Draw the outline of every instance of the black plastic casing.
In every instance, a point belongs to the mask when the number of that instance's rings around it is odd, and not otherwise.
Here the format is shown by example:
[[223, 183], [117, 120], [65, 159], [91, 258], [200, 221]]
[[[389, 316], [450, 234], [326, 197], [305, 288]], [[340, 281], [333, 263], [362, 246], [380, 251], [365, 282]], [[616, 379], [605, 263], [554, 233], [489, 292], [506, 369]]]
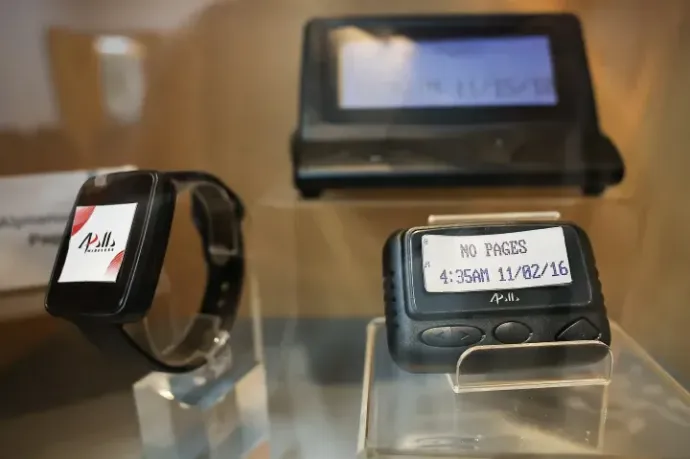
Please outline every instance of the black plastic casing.
[[[584, 318], [600, 331], [599, 341], [610, 345], [611, 335], [593, 251], [588, 237], [582, 229], [571, 223], [526, 223], [518, 223], [469, 226], [423, 227], [397, 231], [388, 238], [383, 251], [383, 284], [388, 347], [393, 360], [402, 368], [413, 373], [451, 373], [455, 371], [458, 358], [471, 346], [503, 344], [493, 334], [497, 326], [507, 322], [516, 322], [526, 325], [532, 332], [527, 342], [556, 342], [556, 336], [569, 325]], [[470, 236], [485, 234], [503, 234], [547, 228], [563, 227], [572, 278], [572, 284], [510, 290], [522, 299], [517, 303], [505, 303], [498, 305], [490, 301], [496, 290], [475, 292], [431, 293], [425, 291], [422, 276], [421, 235], [428, 234]], [[432, 327], [472, 326], [484, 332], [480, 341], [464, 347], [441, 347], [429, 346], [422, 341], [421, 334]], [[603, 354], [584, 349], [580, 355], [570, 349], [567, 355], [552, 355], [552, 361], [507, 362], [509, 367], [554, 365], [566, 360], [572, 363], [587, 363], [601, 358]], [[498, 365], [506, 362], [494, 362]]]
[[[62, 317], [74, 322], [105, 323], [127, 323], [140, 321], [147, 313], [153, 300], [167, 248], [175, 205], [176, 192], [174, 184], [166, 175], [153, 171], [140, 170], [136, 171], [112, 173], [106, 176], [107, 186], [97, 187], [94, 183], [95, 178], [89, 178], [81, 188], [67, 224], [57, 254], [45, 300], [45, 309], [53, 316]], [[63, 267], [69, 245], [70, 233], [76, 207], [83, 206], [118, 204], [137, 202], [137, 207], [130, 232], [121, 269], [115, 282], [81, 282], [59, 283], [58, 280]]]

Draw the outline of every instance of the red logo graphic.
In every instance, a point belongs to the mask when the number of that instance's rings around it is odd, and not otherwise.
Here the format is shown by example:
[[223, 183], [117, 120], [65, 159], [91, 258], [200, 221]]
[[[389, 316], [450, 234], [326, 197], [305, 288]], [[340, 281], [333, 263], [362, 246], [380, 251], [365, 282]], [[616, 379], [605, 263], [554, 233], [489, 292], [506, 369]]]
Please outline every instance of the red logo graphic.
[[115, 275], [118, 273], [123, 261], [124, 255], [124, 250], [118, 253], [112, 260], [106, 269], [106, 273], [111, 275]]
[[95, 206], [90, 206], [86, 207], [81, 207], [76, 209], [74, 218], [72, 226], [71, 235], [75, 235], [87, 222], [95, 210]]

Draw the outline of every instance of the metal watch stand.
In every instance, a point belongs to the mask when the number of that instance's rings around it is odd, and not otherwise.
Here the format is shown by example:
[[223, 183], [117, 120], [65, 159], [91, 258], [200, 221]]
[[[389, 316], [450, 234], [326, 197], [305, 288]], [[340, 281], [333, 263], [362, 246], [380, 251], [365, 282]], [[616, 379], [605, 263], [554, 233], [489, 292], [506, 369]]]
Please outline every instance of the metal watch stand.
[[220, 328], [220, 319], [215, 316], [200, 315], [194, 320], [215, 331], [214, 336], [200, 352], [205, 355], [208, 363], [195, 371], [183, 374], [152, 372], [134, 384], [134, 394], [140, 429], [143, 457], [167, 459], [218, 458], [267, 458], [269, 454], [269, 433], [265, 371], [262, 360], [259, 308], [256, 281], [252, 276], [248, 276], [251, 315], [245, 318], [239, 317], [234, 325], [232, 334]]
[[[532, 453], [543, 454], [591, 454], [602, 448], [608, 389], [612, 374], [613, 356], [608, 346], [600, 342], [583, 341], [484, 346], [471, 347], [458, 359], [455, 374], [410, 374], [398, 368], [388, 354], [384, 317], [371, 320], [368, 327], [362, 410], [358, 449], [360, 457], [396, 457], [400, 455], [427, 456], [450, 455], [454, 456]], [[489, 366], [487, 371], [477, 374], [475, 362], [537, 362], [584, 348], [602, 357], [592, 364], [568, 365], [519, 369]], [[429, 216], [429, 224], [492, 222], [524, 220], [557, 220], [561, 216], [556, 212], [453, 216]]]

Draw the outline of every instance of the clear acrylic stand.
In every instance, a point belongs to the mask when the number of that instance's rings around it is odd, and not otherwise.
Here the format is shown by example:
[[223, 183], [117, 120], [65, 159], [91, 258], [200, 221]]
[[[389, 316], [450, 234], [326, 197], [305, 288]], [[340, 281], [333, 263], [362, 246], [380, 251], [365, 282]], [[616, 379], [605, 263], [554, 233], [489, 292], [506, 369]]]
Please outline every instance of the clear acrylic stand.
[[[464, 352], [459, 358], [454, 375], [447, 375], [452, 391], [458, 394], [469, 392], [587, 386], [606, 386], [610, 383], [613, 365], [613, 355], [608, 345], [598, 341], [572, 341], [482, 346], [475, 346]], [[523, 365], [530, 362], [544, 362], [557, 361], [558, 365], [527, 369], [521, 367], [515, 368], [507, 367], [501, 368], [501, 363], [512, 362], [519, 362]], [[568, 355], [587, 355], [593, 357], [586, 363], [568, 362]], [[492, 366], [490, 371], [477, 374], [476, 367], [487, 366], [487, 361]]]
[[134, 393], [140, 427], [143, 455], [147, 458], [183, 459], [202, 458], [263, 458], [269, 456], [269, 430], [267, 410], [266, 380], [262, 357], [259, 308], [256, 282], [252, 276], [248, 276], [250, 295], [250, 316], [236, 319], [231, 334], [221, 328], [219, 319], [214, 316], [198, 315], [190, 326], [208, 330], [208, 336], [200, 341], [198, 353], [206, 357], [208, 364], [187, 374], [150, 373], [134, 384]]

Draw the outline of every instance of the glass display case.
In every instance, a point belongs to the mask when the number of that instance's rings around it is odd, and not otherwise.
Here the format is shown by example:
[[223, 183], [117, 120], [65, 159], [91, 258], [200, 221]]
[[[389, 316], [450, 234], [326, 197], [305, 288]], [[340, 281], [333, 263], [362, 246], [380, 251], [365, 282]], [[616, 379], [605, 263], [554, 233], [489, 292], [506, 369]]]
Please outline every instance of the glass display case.
[[[304, 201], [269, 195], [256, 213], [259, 230], [253, 234], [261, 243], [254, 256], [262, 279], [271, 279], [261, 285], [262, 299], [270, 314], [295, 325], [307, 320], [321, 332], [315, 332], [311, 346], [324, 346], [320, 352], [307, 346], [304, 350], [312, 358], [304, 379], [319, 381], [350, 394], [346, 399], [354, 404], [356, 377], [345, 377], [318, 356], [325, 353], [358, 376], [361, 372], [352, 368], [352, 359], [363, 365], [357, 453], [361, 457], [489, 457], [514, 453], [560, 457], [572, 455], [599, 455], [625, 458], [642, 452], [643, 457], [683, 457], [688, 446], [681, 433], [687, 428], [690, 395], [623, 328], [629, 319], [630, 287], [640, 268], [634, 258], [643, 238], [639, 209], [627, 199], [522, 197], [468, 200], [450, 196], [402, 200], [345, 198]], [[411, 374], [397, 366], [390, 355], [383, 316], [370, 321], [369, 317], [384, 314], [384, 294], [381, 282], [383, 243], [394, 230], [426, 223], [444, 225], [468, 218], [483, 221], [512, 221], [524, 218], [545, 221], [570, 221], [580, 226], [591, 238], [611, 326], [611, 348], [598, 341], [541, 343], [499, 346], [477, 346], [461, 357], [455, 374]], [[547, 352], [566, 354], [576, 346], [584, 346], [603, 357], [588, 365], [563, 365], [544, 370], [502, 371], [498, 366], [480, 374], [463, 371], [463, 361], [498, 361], [496, 353], [505, 353], [506, 359], [537, 360], [536, 354]], [[290, 267], [277, 276], [274, 261], [277, 257], [292, 260]], [[346, 218], [357, 221], [356, 232], [338, 226]], [[288, 396], [292, 383], [275, 389], [275, 396]], [[365, 356], [363, 361], [351, 355], [353, 346]], [[346, 333], [353, 327], [354, 315], [361, 333]], [[292, 354], [286, 353], [284, 365], [293, 365]], [[278, 231], [282, 236], [278, 242], [267, 235]], [[341, 402], [320, 400], [335, 409]], [[317, 410], [308, 415], [330, 420]], [[294, 419], [298, 426], [307, 419]]]
[[[690, 421], [688, 339], [690, 284], [689, 154], [690, 82], [690, 2], [554, 0], [332, 0], [94, 1], [89, 9], [75, 1], [0, 1], [0, 164], [4, 176], [133, 165], [137, 169], [209, 171], [240, 195], [251, 223], [244, 234], [251, 275], [244, 280], [244, 303], [230, 334], [216, 333], [203, 351], [214, 363], [189, 374], [169, 375], [104, 356], [73, 325], [44, 313], [44, 288], [0, 291], [0, 455], [36, 459], [230, 458], [479, 457], [512, 456], [687, 457]], [[527, 213], [577, 224], [591, 240], [612, 336], [611, 347], [593, 342], [472, 349], [449, 374], [413, 374], [402, 370], [391, 356], [386, 337], [382, 259], [384, 244], [393, 231], [429, 223], [441, 225], [477, 214], [515, 217]], [[34, 252], [54, 250], [60, 236], [51, 225], [68, 217], [33, 205], [55, 189], [44, 181], [8, 199], [0, 218], [0, 254], [14, 275], [51, 270]], [[492, 362], [494, 354], [569, 352], [572, 346], [583, 346], [602, 357], [591, 365], [556, 367], [536, 373], [496, 371], [469, 374], [462, 369], [470, 361]], [[197, 312], [206, 275], [192, 224], [176, 242], [178, 261], [168, 269], [184, 321]], [[496, 13], [486, 30], [477, 16]]]

